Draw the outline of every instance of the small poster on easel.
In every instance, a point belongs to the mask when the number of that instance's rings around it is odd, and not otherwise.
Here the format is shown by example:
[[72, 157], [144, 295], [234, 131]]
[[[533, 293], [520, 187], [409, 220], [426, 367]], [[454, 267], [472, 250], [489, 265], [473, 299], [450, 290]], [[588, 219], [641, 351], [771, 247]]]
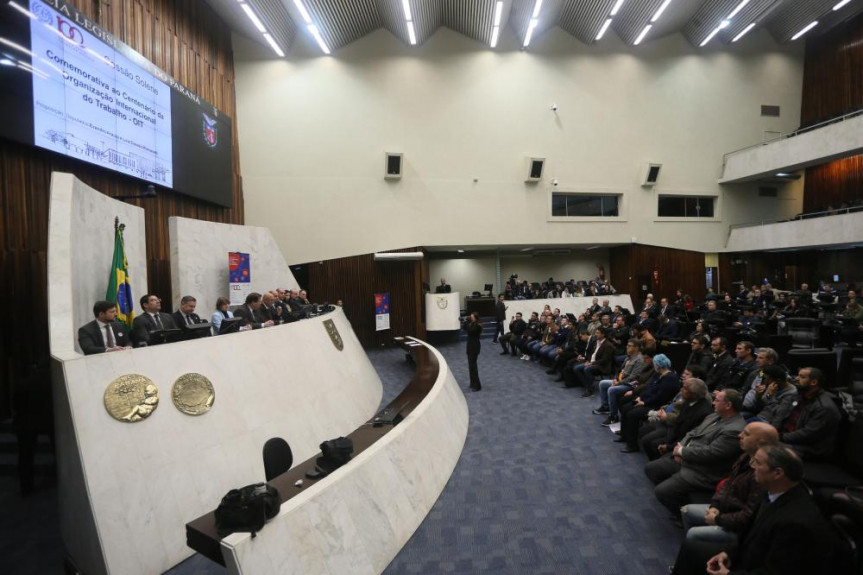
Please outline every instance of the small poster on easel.
[[376, 327], [376, 331], [386, 330], [390, 329], [390, 304], [389, 293], [380, 293], [378, 294], [374, 294], [375, 301]]

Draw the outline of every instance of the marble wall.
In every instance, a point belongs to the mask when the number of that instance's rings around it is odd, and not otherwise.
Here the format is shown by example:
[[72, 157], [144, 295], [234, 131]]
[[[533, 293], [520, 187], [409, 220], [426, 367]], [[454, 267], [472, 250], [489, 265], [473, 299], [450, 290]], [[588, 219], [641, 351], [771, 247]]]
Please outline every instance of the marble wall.
[[[64, 444], [60, 491], [61, 509], [75, 514], [61, 513], [61, 524], [71, 558], [86, 573], [120, 573], [130, 575], [162, 572], [193, 554], [185, 540], [185, 524], [214, 508], [229, 489], [265, 480], [261, 449], [267, 439], [278, 436], [287, 439], [298, 463], [318, 452], [321, 441], [349, 433], [375, 413], [382, 395], [382, 384], [341, 309], [324, 316], [266, 329], [100, 355], [82, 356], [62, 362], [57, 385], [64, 414], [57, 419], [59, 436], [75, 439]], [[159, 388], [160, 404], [150, 417], [137, 423], [118, 422], [108, 414], [102, 402], [106, 388], [111, 381], [124, 374], [140, 374], [152, 380]], [[210, 379], [216, 391], [213, 408], [202, 416], [188, 416], [172, 404], [171, 389], [178, 376], [196, 372]], [[322, 324], [325, 319], [333, 319], [344, 341], [343, 352], [335, 348]], [[93, 522], [103, 556], [94, 555], [96, 547], [74, 531]]]
[[86, 185], [71, 174], [54, 172], [52, 176], [48, 247], [48, 278], [50, 350], [54, 356], [80, 352], [77, 342], [77, 328], [93, 319], [92, 307], [95, 301], [105, 299], [114, 250], [114, 220], [116, 216], [126, 226], [124, 234], [125, 248], [135, 310], [140, 312], [137, 299], [147, 290], [147, 277], [144, 210], [109, 197]]
[[441, 354], [429, 346], [439, 364], [439, 376], [432, 389], [420, 405], [389, 433], [360, 454], [348, 464], [285, 503], [278, 514], [253, 538], [247, 533], [232, 534], [222, 541], [222, 549], [230, 574], [280, 574], [333, 573], [380, 574], [413, 534], [443, 490], [462, 452], [468, 429], [468, 408], [463, 393]]
[[169, 220], [172, 289], [173, 299], [170, 306], [172, 310], [177, 308], [181, 297], [192, 294], [197, 300], [197, 312], [203, 319], [208, 319], [215, 308], [215, 300], [221, 296], [229, 297], [228, 252], [232, 251], [250, 253], [251, 291], [261, 292], [278, 288], [295, 289], [299, 288], [285, 258], [268, 228], [225, 224], [171, 216]]

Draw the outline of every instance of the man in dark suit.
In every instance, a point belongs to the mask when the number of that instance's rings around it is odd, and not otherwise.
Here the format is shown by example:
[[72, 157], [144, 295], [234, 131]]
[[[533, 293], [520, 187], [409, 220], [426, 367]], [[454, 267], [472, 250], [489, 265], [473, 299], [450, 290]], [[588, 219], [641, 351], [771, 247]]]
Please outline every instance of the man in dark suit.
[[809, 575], [815, 573], [832, 573], [833, 544], [830, 536], [831, 530], [806, 488], [800, 483], [803, 477], [803, 463], [794, 451], [783, 445], [768, 445], [760, 448], [753, 457], [751, 463], [757, 483], [767, 491], [768, 495], [756, 512], [753, 522], [738, 551], [729, 553], [715, 544], [687, 539], [683, 543], [673, 573], [678, 575], [699, 574], [726, 575], [733, 573], [780, 573], [784, 575]]
[[439, 286], [436, 287], [435, 293], [451, 293], [451, 287], [448, 283], [447, 285], [445, 278], [441, 278], [440, 282], [441, 282]]
[[728, 340], [724, 337], [715, 337], [711, 342], [711, 351], [713, 354], [713, 362], [708, 370], [706, 382], [711, 392], [717, 389], [723, 389], [729, 386], [732, 376], [731, 369], [734, 363], [734, 358], [728, 353]]
[[260, 310], [262, 303], [262, 297], [260, 293], [254, 292], [247, 295], [244, 305], [234, 311], [234, 316], [243, 319], [243, 327], [251, 326], [252, 329], [258, 329], [274, 325], [274, 321], [270, 318], [266, 317]]
[[171, 315], [161, 312], [161, 301], [159, 297], [153, 294], [145, 294], [140, 299], [140, 303], [144, 313], [134, 319], [132, 329], [132, 340], [137, 348], [146, 345], [153, 345], [163, 342], [159, 339], [150, 337], [152, 333], [172, 329], [176, 329], [176, 325]]
[[115, 303], [106, 301], [98, 301], [94, 304], [93, 311], [95, 319], [78, 329], [78, 342], [84, 354], [87, 355], [131, 349], [131, 340], [126, 326], [116, 320], [117, 312]]
[[506, 320], [506, 312], [508, 308], [504, 302], [505, 294], [499, 294], [498, 299], [495, 305], [496, 329], [493, 341], [493, 343], [498, 343], [498, 338], [504, 335], [504, 323]]
[[575, 366], [573, 369], [576, 381], [580, 382], [583, 388], [583, 397], [587, 397], [591, 396], [595, 393], [593, 377], [598, 374], [608, 375], [613, 373], [615, 352], [613, 344], [607, 338], [606, 329], [601, 327], [595, 330], [595, 338], [596, 342], [592, 353], [584, 363]]
[[645, 473], [655, 486], [654, 492], [657, 498], [671, 513], [673, 517], [679, 516], [680, 507], [689, 502], [690, 493], [713, 490], [720, 479], [725, 476], [740, 453], [738, 435], [746, 425], [740, 413], [742, 398], [736, 390], [728, 389], [716, 393], [713, 403], [715, 413], [705, 418], [702, 423], [685, 435], [681, 441], [675, 445], [672, 451], [645, 465]]
[[200, 329], [193, 331], [187, 327], [208, 322], [201, 320], [200, 316], [195, 313], [196, 305], [196, 298], [190, 295], [186, 295], [181, 298], [179, 309], [172, 314], [175, 324], [183, 330], [183, 339], [191, 339], [199, 337], [206, 337], [212, 334], [210, 329]]

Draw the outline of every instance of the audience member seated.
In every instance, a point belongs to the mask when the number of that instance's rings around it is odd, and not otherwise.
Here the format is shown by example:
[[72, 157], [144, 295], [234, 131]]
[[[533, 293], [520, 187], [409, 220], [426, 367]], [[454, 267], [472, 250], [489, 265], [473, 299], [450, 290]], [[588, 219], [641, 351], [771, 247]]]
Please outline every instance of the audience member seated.
[[557, 361], [563, 348], [569, 337], [570, 332], [573, 331], [566, 315], [559, 315], [556, 319], [553, 313], [552, 318], [558, 328], [551, 345], [541, 348], [540, 353], [540, 360], [551, 367], [545, 373], [552, 374], [557, 371]]
[[192, 295], [186, 295], [181, 298], [179, 309], [172, 314], [175, 324], [183, 330], [182, 335], [182, 339], [190, 339], [200, 337], [206, 337], [210, 335], [210, 330], [204, 330], [193, 332], [185, 328], [189, 326], [201, 323], [206, 323], [206, 321], [201, 319], [199, 315], [195, 313], [197, 301]]
[[709, 504], [687, 504], [680, 510], [685, 539], [705, 541], [723, 544], [737, 544], [739, 536], [747, 531], [766, 494], [763, 486], [759, 485], [755, 478], [754, 470], [751, 465], [751, 460], [760, 448], [778, 444], [778, 434], [772, 426], [762, 422], [751, 422], [739, 433], [739, 444], [743, 453], [732, 466], [729, 476], [720, 482]]
[[598, 375], [607, 375], [613, 372], [614, 359], [615, 355], [613, 344], [606, 337], [606, 328], [600, 327], [594, 331], [595, 341], [593, 351], [584, 362], [573, 367], [573, 373], [576, 382], [581, 384], [583, 391], [582, 397], [592, 396], [595, 392], [593, 378]]
[[798, 401], [783, 419], [775, 421], [782, 442], [787, 444], [797, 452], [802, 458], [816, 460], [829, 456], [833, 450], [841, 417], [839, 410], [830, 393], [820, 387], [824, 381], [824, 374], [820, 369], [809, 367], [799, 369], [796, 383], [799, 395]]
[[691, 339], [691, 353], [685, 365], [699, 365], [704, 369], [705, 373], [712, 367], [713, 361], [712, 353], [706, 349], [709, 344], [709, 340], [706, 335], [697, 335]]
[[126, 325], [116, 320], [117, 314], [116, 304], [108, 301], [97, 301], [92, 308], [95, 319], [78, 329], [78, 343], [85, 355], [90, 355], [118, 351], [131, 348], [131, 337]]
[[749, 341], [740, 341], [735, 347], [735, 357], [729, 369], [728, 377], [718, 382], [716, 389], [732, 388], [741, 391], [750, 372], [756, 369], [755, 359], [753, 355], [755, 345]]
[[732, 375], [732, 367], [735, 361], [727, 351], [728, 343], [727, 338], [721, 337], [714, 337], [711, 342], [711, 351], [713, 355], [713, 361], [708, 371], [706, 382], [710, 391], [728, 388]]
[[841, 316], [846, 318], [853, 319], [859, 322], [863, 322], [863, 305], [860, 305], [856, 297], [856, 292], [853, 290], [848, 290], [848, 300], [844, 308], [841, 312]]
[[714, 413], [706, 417], [702, 423], [688, 433], [673, 447], [672, 451], [645, 465], [645, 473], [655, 486], [654, 492], [657, 498], [670, 512], [673, 518], [677, 519], [681, 507], [688, 503], [691, 493], [714, 489], [718, 481], [727, 474], [740, 452], [738, 435], [746, 425], [740, 413], [742, 398], [736, 390], [729, 389], [716, 392], [713, 401]]
[[262, 295], [256, 292], [249, 293], [245, 300], [245, 304], [234, 311], [234, 316], [243, 320], [243, 327], [247, 327], [251, 326], [252, 330], [274, 326], [274, 321], [263, 312], [261, 311], [262, 301]]
[[[645, 424], [639, 432], [639, 445], [650, 461], [660, 457], [670, 450], [690, 431], [702, 422], [713, 410], [706, 385], [702, 379], [694, 377], [692, 371], [703, 371], [699, 366], [689, 366], [684, 372], [682, 378], [683, 383], [678, 398], [670, 404], [670, 410], [664, 406], [648, 414], [649, 422]], [[649, 421], [654, 417], [656, 421]]]
[[509, 324], [509, 332], [499, 338], [499, 342], [503, 350], [501, 355], [505, 355], [509, 353], [513, 356], [517, 355], [516, 349], [527, 327], [527, 323], [522, 318], [522, 312], [517, 312]]
[[302, 308], [304, 302], [299, 296], [299, 291], [293, 288], [290, 292], [290, 296], [287, 303], [288, 303], [293, 313], [295, 314], [299, 313]]
[[641, 352], [640, 342], [636, 339], [630, 339], [626, 345], [626, 358], [616, 378], [601, 380], [598, 387], [600, 400], [600, 406], [593, 410], [593, 414], [604, 414], [608, 415], [603, 425], [608, 425], [618, 421], [617, 396], [634, 388], [633, 384], [644, 367], [644, 362]]
[[164, 330], [178, 329], [171, 315], [161, 312], [161, 301], [158, 296], [151, 294], [145, 294], [140, 299], [140, 304], [145, 313], [143, 313], [135, 318], [133, 322], [131, 338], [134, 343], [135, 347], [151, 345], [155, 345], [163, 342], [159, 337], [152, 337], [154, 332], [160, 332]]
[[518, 344], [518, 348], [522, 353], [521, 360], [530, 360], [530, 344], [542, 336], [542, 330], [544, 326], [544, 321], [541, 320], [537, 312], [532, 312], [530, 320], [522, 336], [521, 340]]
[[745, 417], [750, 417], [755, 413], [756, 407], [756, 389], [762, 385], [763, 371], [766, 367], [771, 366], [777, 363], [779, 359], [778, 354], [774, 349], [767, 347], [760, 347], [755, 359], [755, 367], [748, 375], [741, 390], [744, 395], [743, 408]]
[[633, 335], [641, 342], [643, 352], [655, 352], [657, 348], [656, 340], [649, 330], [638, 324], [634, 324], [632, 328]]
[[788, 379], [785, 369], [776, 365], [770, 365], [761, 369], [762, 377], [761, 384], [754, 389], [755, 401], [753, 414], [778, 429], [781, 423], [787, 419], [788, 415], [798, 401], [799, 396], [797, 389]]
[[677, 393], [680, 386], [678, 375], [671, 370], [671, 362], [665, 354], [659, 354], [653, 357], [653, 365], [656, 373], [646, 386], [639, 391], [633, 400], [620, 405], [620, 437], [614, 441], [626, 443], [620, 452], [631, 453], [638, 451], [637, 439], [638, 427], [642, 421], [646, 420], [650, 411], [657, 409], [670, 402]]
[[695, 327], [693, 331], [689, 335], [689, 340], [693, 340], [697, 337], [702, 336], [709, 338], [709, 331], [703, 320], [700, 319], [695, 322]]
[[679, 337], [679, 330], [680, 332], [679, 324], [676, 319], [666, 315], [659, 315], [659, 325], [655, 337], [658, 341], [676, 341]]
[[222, 296], [217, 299], [215, 309], [211, 316], [212, 331], [213, 335], [219, 335], [223, 318], [224, 319], [230, 319], [234, 317], [233, 313], [229, 309], [230, 302], [229, 298]]
[[[571, 313], [561, 319], [565, 321], [566, 327], [566, 332], [552, 359], [552, 367], [546, 372], [550, 374], [558, 373], [558, 377], [554, 381], [562, 383], [565, 379], [563, 371], [567, 369], [567, 365], [579, 355], [580, 343], [579, 334], [576, 325], [571, 321], [574, 317]], [[559, 332], [559, 340], [561, 339]]]
[[803, 476], [803, 465], [798, 455], [783, 445], [768, 445], [759, 449], [752, 458], [755, 480], [769, 495], [756, 512], [751, 526], [737, 549], [732, 546], [687, 539], [683, 542], [673, 572], [677, 575], [702, 575], [706, 572], [711, 575], [728, 575], [732, 573], [753, 573], [792, 575], [810, 575], [818, 573], [836, 573], [832, 568], [833, 545], [830, 525], [826, 522], [805, 486], [801, 483]]

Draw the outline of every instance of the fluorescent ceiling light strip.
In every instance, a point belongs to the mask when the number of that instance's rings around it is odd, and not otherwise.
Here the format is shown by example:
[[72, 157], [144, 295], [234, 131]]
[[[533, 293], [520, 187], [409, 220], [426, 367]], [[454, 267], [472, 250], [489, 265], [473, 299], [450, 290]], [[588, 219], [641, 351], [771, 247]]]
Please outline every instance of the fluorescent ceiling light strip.
[[607, 18], [600, 30], [595, 39], [596, 41], [601, 40], [604, 35], [609, 27], [612, 21], [612, 18]]
[[671, 2], [673, 0], [665, 0], [653, 16], [650, 21], [650, 23], [654, 23], [660, 18], [662, 14]]
[[412, 21], [408, 21], [407, 23], [407, 27], [409, 36], [410, 44], [412, 45], [416, 45], [416, 36], [414, 27], [414, 23]]
[[610, 16], [615, 16], [621, 8], [625, 1], [626, 0], [617, 0], [616, 4], [615, 4], [610, 13]]
[[740, 39], [755, 27], [756, 23], [752, 22], [742, 31], [735, 37], [732, 39], [732, 43], [736, 42]]
[[308, 25], [312, 24], [312, 22], [309, 14], [301, 0], [294, 0], [294, 3], [305, 23]]
[[285, 55], [284, 53], [275, 41], [273, 37], [268, 33], [264, 33], [263, 35], [266, 40], [274, 51], [280, 57], [284, 57]]
[[491, 48], [495, 48], [497, 44], [498, 40], [499, 32], [499, 26], [494, 26], [493, 28], [491, 40], [490, 45]]
[[28, 55], [32, 57], [34, 56], [32, 52], [26, 48], [14, 42], [3, 37], [0, 37], [0, 43], [4, 44], [10, 47]]
[[650, 30], [652, 27], [651, 23], [645, 26], [645, 27], [635, 40], [634, 45], [638, 46]]
[[523, 44], [523, 48], [529, 46], [534, 28], [535, 28], [539, 21], [533, 18], [529, 23], [528, 27]]
[[731, 20], [735, 16], [751, 1], [749, 0], [744, 0], [738, 4], [736, 8], [728, 15], [727, 20]]
[[267, 31], [263, 24], [257, 16], [249, 5], [244, 3], [241, 7], [258, 31], [262, 33], [266, 33]]
[[542, 2], [544, 0], [536, 0], [534, 6], [533, 12], [531, 18], [534, 19], [538, 18], [540, 10], [541, 10]]
[[496, 2], [494, 17], [493, 26], [499, 27], [501, 23], [502, 17], [503, 2], [501, 1]]
[[411, 20], [412, 22], [412, 16], [410, 7], [409, 0], [402, 0], [403, 9], [405, 16], [406, 21], [410, 22]]
[[818, 21], [814, 21], [795, 34], [791, 39], [793, 41], [799, 38], [813, 28], [818, 25]]
[[722, 28], [720, 27], [716, 27], [705, 39], [699, 46], [699, 47], [703, 47], [711, 41], [714, 37]]
[[833, 11], [837, 11], [849, 3], [852, 0], [842, 0], [832, 8]]
[[10, 1], [8, 4], [13, 8], [28, 17], [35, 20], [37, 19], [35, 15], [31, 12], [25, 8], [17, 4], [16, 2]]
[[324, 53], [328, 55], [330, 54], [330, 50], [326, 45], [318, 29], [315, 25], [308, 25], [308, 30], [316, 40], [319, 46]]

